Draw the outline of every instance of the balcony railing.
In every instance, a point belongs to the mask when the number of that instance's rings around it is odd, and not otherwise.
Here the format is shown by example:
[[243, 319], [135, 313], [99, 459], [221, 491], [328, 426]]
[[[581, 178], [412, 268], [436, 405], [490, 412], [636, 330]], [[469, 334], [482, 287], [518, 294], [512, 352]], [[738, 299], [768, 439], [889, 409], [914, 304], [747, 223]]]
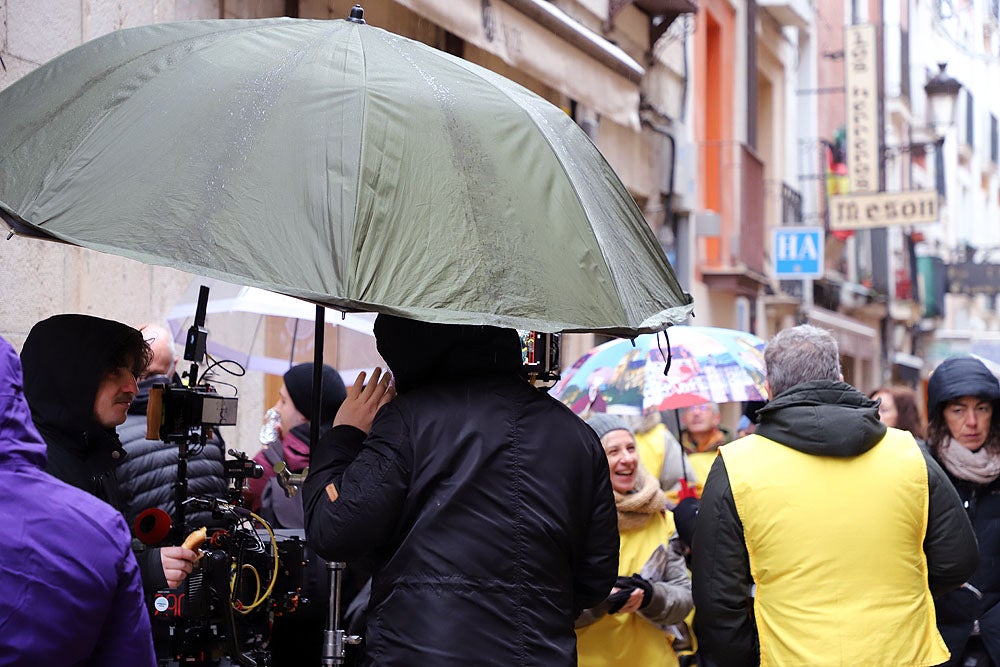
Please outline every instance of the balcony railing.
[[699, 178], [704, 188], [704, 207], [719, 214], [721, 221], [721, 234], [706, 239], [703, 258], [705, 265], [717, 268], [735, 268], [744, 267], [760, 274], [764, 274], [764, 230], [765, 190], [763, 162], [748, 145], [737, 142], [704, 142], [699, 145]]
[[783, 226], [803, 225], [803, 213], [802, 208], [803, 202], [803, 198], [801, 193], [790, 186], [786, 183], [782, 182], [781, 187], [782, 217], [781, 221]]

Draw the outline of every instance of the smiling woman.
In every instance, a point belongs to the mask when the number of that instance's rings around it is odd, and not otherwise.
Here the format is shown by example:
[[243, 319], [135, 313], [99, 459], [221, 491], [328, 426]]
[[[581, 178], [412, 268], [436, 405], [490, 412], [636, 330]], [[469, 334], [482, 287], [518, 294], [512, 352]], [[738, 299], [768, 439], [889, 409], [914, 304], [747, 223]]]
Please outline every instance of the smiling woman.
[[672, 643], [678, 632], [667, 631], [668, 627], [682, 622], [693, 606], [690, 583], [684, 560], [670, 545], [671, 536], [675, 534], [673, 515], [666, 510], [666, 501], [657, 481], [640, 463], [634, 434], [620, 416], [599, 413], [587, 421], [600, 438], [607, 457], [618, 515], [620, 539], [619, 577], [608, 598], [596, 607], [585, 610], [577, 620], [579, 666], [613, 665], [678, 665], [678, 659]]
[[981, 563], [975, 573], [962, 588], [935, 599], [939, 630], [953, 656], [948, 665], [981, 664], [1000, 665], [1000, 568], [994, 567], [1000, 558], [1000, 419], [993, 418], [1000, 396], [1000, 383], [981, 361], [973, 357], [954, 357], [941, 362], [928, 381], [928, 446], [933, 456], [940, 462], [963, 502], [978, 539]]

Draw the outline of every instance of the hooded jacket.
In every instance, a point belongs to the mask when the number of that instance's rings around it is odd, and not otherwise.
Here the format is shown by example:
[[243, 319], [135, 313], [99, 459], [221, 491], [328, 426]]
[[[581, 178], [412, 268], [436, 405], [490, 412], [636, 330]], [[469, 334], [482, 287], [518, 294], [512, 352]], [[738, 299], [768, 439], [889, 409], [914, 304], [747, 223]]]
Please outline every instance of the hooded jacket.
[[12, 347], [0, 337], [0, 489], [0, 523], [3, 527], [4, 545], [0, 552], [0, 664], [36, 665], [155, 666], [149, 618], [144, 603], [137, 565], [130, 548], [130, 535], [121, 515], [106, 503], [45, 473], [46, 445], [32, 423], [22, 389], [21, 365]]
[[[753, 582], [742, 522], [739, 518], [724, 459], [720, 456], [714, 463], [704, 490], [693, 545], [693, 591], [697, 612], [694, 624], [701, 649], [715, 664], [736, 666], [760, 664], [757, 632], [747, 608], [747, 595]], [[886, 434], [886, 427], [878, 419], [877, 403], [845, 383], [829, 381], [804, 382], [782, 393], [759, 411], [756, 434], [797, 451], [819, 457], [855, 458], [876, 446]], [[934, 595], [960, 586], [975, 569], [979, 557], [971, 528], [953, 489], [940, 468], [922, 448], [921, 455], [927, 468], [928, 516], [923, 548], [927, 562], [929, 588]], [[854, 488], [843, 491], [870, 495], [870, 489]], [[780, 481], [783, 471], [776, 469], [770, 483]], [[887, 469], [886, 479], [891, 482], [894, 472]], [[852, 548], [851, 543], [844, 543], [844, 549]]]
[[379, 411], [368, 436], [350, 426], [334, 426], [312, 454], [310, 474], [303, 488], [308, 541], [326, 559], [352, 561], [364, 556], [375, 562], [363, 664], [392, 665], [576, 665], [574, 619], [581, 610], [603, 601], [616, 580], [619, 550], [616, 512], [606, 457], [594, 431], [565, 407], [521, 378], [520, 342], [514, 331], [488, 327], [426, 324], [380, 315], [374, 324], [378, 350], [393, 371], [399, 395]]
[[[24, 394], [30, 406], [33, 421], [47, 444], [47, 471], [56, 477], [103, 500], [120, 511], [124, 509], [115, 469], [127, 456], [115, 430], [102, 428], [93, 418], [94, 404], [100, 382], [114, 355], [134, 330], [122, 323], [84, 315], [68, 314], [54, 316], [35, 324], [26, 339], [21, 354], [25, 377]], [[147, 549], [136, 553], [144, 586], [148, 592], [167, 587], [158, 549]]]
[[[971, 636], [978, 631], [994, 665], [1000, 662], [1000, 478], [988, 484], [980, 484], [953, 476], [945, 470], [956, 489], [974, 529], [980, 547], [980, 566], [968, 581], [969, 585], [936, 598], [938, 627], [953, 655], [949, 666], [962, 664], [963, 652]], [[996, 378], [980, 360], [973, 357], [952, 357], [941, 363], [934, 371], [928, 384], [928, 415], [940, 417], [940, 412], [947, 402], [966, 396], [973, 396], [993, 402], [993, 419], [1000, 419], [1000, 386]]]
[[[170, 380], [165, 376], [152, 376], [139, 382], [139, 391], [128, 411], [125, 423], [118, 427], [118, 435], [127, 455], [116, 470], [121, 496], [123, 510], [130, 527], [140, 511], [156, 506], [175, 518], [175, 483], [177, 479], [179, 451], [178, 444], [146, 439], [149, 390], [155, 384], [167, 384]], [[213, 434], [201, 449], [189, 448], [187, 463], [188, 497], [203, 496], [225, 498], [228, 488], [224, 467], [225, 446], [220, 436]], [[199, 526], [212, 526], [215, 521], [210, 510], [188, 510], [186, 516], [187, 527], [182, 530], [184, 534]]]

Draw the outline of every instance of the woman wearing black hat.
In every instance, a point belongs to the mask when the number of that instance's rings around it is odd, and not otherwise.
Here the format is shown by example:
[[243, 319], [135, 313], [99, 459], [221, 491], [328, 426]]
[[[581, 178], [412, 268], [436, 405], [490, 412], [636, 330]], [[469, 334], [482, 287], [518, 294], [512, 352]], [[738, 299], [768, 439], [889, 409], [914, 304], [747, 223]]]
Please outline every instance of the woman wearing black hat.
[[1000, 665], [1000, 419], [992, 418], [1000, 400], [1000, 384], [980, 360], [970, 356], [950, 358], [941, 363], [931, 376], [928, 385], [928, 445], [932, 454], [943, 467], [961, 497], [979, 542], [980, 564], [973, 577], [959, 589], [935, 599], [939, 629], [951, 653], [951, 659], [946, 665], [981, 667]]

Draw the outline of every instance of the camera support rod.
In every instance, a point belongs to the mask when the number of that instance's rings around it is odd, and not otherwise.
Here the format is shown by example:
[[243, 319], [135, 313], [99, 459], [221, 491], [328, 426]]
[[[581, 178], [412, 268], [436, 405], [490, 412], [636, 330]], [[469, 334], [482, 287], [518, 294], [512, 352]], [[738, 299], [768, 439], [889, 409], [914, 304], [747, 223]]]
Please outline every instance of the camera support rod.
[[329, 575], [329, 602], [327, 622], [324, 632], [324, 639], [321, 663], [322, 667], [332, 667], [345, 664], [345, 644], [355, 645], [360, 643], [361, 637], [354, 635], [346, 635], [344, 630], [340, 626], [340, 596], [343, 571], [347, 564], [343, 562], [327, 562], [327, 568]]

